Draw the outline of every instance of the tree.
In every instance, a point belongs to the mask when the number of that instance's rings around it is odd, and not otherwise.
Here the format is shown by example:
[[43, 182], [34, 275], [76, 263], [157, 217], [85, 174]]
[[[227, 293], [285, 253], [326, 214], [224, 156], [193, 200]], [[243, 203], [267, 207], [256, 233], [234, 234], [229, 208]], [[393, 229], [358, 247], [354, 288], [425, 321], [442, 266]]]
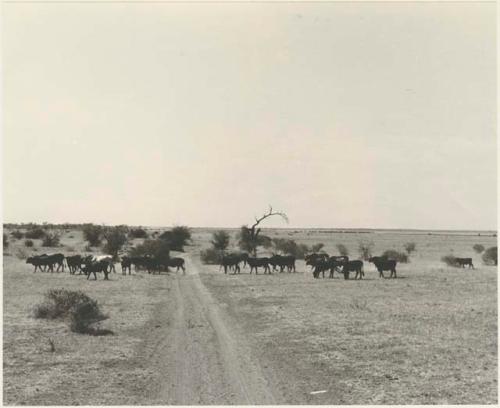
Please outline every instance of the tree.
[[485, 247], [483, 245], [479, 244], [475, 244], [474, 246], [473, 244], [473, 249], [476, 253], [480, 254], [481, 253], [485, 250]]
[[362, 259], [366, 261], [372, 256], [372, 252], [374, 244], [370, 241], [365, 241], [363, 240], [358, 242], [359, 253]]
[[88, 241], [90, 247], [95, 247], [100, 245], [103, 232], [103, 227], [99, 225], [89, 224], [84, 224], [83, 229], [84, 240]]
[[184, 247], [188, 242], [191, 238], [191, 232], [187, 226], [177, 226], [171, 229], [173, 230], [163, 232], [159, 237], [161, 239], [167, 241], [169, 245], [171, 250], [183, 252], [184, 251]]
[[214, 249], [218, 251], [223, 252], [226, 250], [228, 246], [230, 241], [230, 237], [228, 233], [223, 230], [219, 230], [212, 233], [212, 238], [211, 243]]
[[144, 256], [146, 255], [151, 257], [160, 263], [164, 263], [169, 260], [169, 245], [167, 241], [162, 239], [146, 239], [143, 243], [133, 248], [129, 252], [129, 256]]
[[288, 223], [288, 216], [283, 212], [273, 211], [271, 204], [269, 207], [269, 211], [263, 215], [259, 218], [255, 217], [255, 223], [250, 227], [246, 226], [242, 226], [240, 231], [239, 238], [239, 247], [243, 250], [251, 253], [256, 256], [258, 246], [265, 246], [270, 245], [271, 242], [269, 237], [265, 237], [260, 235], [261, 229], [257, 227], [266, 219], [273, 216], [279, 216]]
[[323, 243], [319, 243], [312, 245], [311, 250], [312, 253], [318, 253], [323, 249], [324, 245]]
[[347, 248], [344, 244], [337, 244], [336, 246], [338, 251], [340, 255], [344, 256], [348, 256], [349, 254], [349, 252]]
[[404, 244], [404, 247], [409, 257], [413, 251], [414, 252], [416, 249], [416, 243], [414, 242], [408, 242]]
[[118, 253], [123, 246], [127, 241], [127, 237], [123, 229], [119, 227], [109, 228], [106, 232], [105, 230], [104, 236], [106, 241], [104, 248], [104, 252], [113, 256], [113, 259], [117, 260]]
[[484, 263], [488, 265], [494, 264], [493, 265], [497, 266], [498, 262], [498, 250], [496, 246], [495, 247], [491, 247], [487, 249], [484, 253], [482, 257]]

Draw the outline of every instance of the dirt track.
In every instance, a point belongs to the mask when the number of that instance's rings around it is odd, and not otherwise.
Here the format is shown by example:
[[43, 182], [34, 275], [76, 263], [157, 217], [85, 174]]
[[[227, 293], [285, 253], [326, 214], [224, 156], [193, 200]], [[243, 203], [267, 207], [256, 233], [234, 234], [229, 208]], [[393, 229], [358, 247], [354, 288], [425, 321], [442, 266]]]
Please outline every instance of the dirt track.
[[[161, 341], [153, 346], [154, 351], [149, 353], [150, 361], [162, 375], [155, 402], [165, 404], [251, 404], [278, 404], [283, 401], [265, 378], [260, 366], [252, 356], [249, 346], [238, 332], [230, 327], [224, 317], [224, 310], [214, 300], [200, 279], [198, 263], [186, 256], [186, 275], [179, 273], [172, 284], [170, 304], [176, 309], [172, 314], [158, 312], [155, 324], [166, 328], [163, 335], [156, 333], [155, 337], [160, 336]], [[170, 316], [170, 321], [161, 323]]]

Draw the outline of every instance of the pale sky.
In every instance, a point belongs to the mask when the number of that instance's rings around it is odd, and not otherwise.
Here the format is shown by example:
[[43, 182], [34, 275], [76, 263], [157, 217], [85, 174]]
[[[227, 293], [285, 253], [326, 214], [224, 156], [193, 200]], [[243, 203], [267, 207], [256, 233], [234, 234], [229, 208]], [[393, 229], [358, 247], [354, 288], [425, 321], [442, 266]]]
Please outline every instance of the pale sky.
[[[169, 3], [62, 4], [4, 3], [2, 16], [3, 92], [3, 222], [94, 222], [112, 224], [239, 227], [265, 211], [269, 204], [288, 213], [291, 226], [450, 229], [497, 229], [496, 113], [496, 12], [494, 3], [341, 3], [322, 4], [232, 3], [189, 4]], [[266, 225], [287, 226], [278, 219]]]

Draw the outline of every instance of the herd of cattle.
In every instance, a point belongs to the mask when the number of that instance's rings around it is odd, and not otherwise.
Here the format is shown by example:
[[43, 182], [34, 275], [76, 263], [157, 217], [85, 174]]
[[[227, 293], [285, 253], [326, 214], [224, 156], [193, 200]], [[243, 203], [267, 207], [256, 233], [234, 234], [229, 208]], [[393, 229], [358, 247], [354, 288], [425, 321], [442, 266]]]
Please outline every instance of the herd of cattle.
[[[220, 263], [220, 268], [224, 268], [224, 273], [233, 270], [233, 274], [241, 272], [240, 264], [247, 265], [250, 267], [250, 275], [255, 269], [255, 273], [258, 274], [258, 268], [263, 268], [264, 274], [271, 274], [271, 270], [283, 272], [286, 268], [288, 272], [296, 272], [295, 263], [297, 259], [293, 256], [272, 255], [271, 257], [251, 257], [246, 253], [234, 253], [223, 256]], [[306, 265], [311, 266], [314, 279], [319, 277], [320, 273], [325, 278], [325, 272], [329, 270], [329, 277], [333, 278], [335, 272], [342, 274], [345, 279], [349, 279], [350, 272], [355, 272], [355, 280], [364, 278], [363, 261], [359, 260], [351, 260], [346, 256], [330, 256], [325, 253], [314, 253], [305, 256]], [[384, 278], [383, 271], [390, 271], [390, 278], [397, 278], [396, 269], [397, 261], [380, 256], [370, 257], [369, 262], [373, 263], [377, 269], [381, 278]]]
[[[106, 255], [89, 255], [85, 256], [79, 255], [69, 256], [59, 253], [55, 254], [45, 254], [27, 258], [26, 263], [34, 266], [34, 273], [38, 270], [45, 272], [54, 272], [54, 267], [57, 267], [55, 272], [64, 271], [65, 265], [71, 274], [82, 273], [86, 275], [88, 280], [92, 273], [97, 281], [97, 273], [103, 273], [105, 280], [109, 280], [107, 275], [111, 272], [116, 272], [113, 257]], [[123, 256], [120, 261], [122, 272], [125, 276], [128, 268], [129, 276], [131, 273], [131, 267], [134, 266], [136, 270], [145, 269], [149, 273], [154, 273], [169, 272], [170, 267], [177, 268], [176, 273], [181, 269], [185, 274], [185, 263], [184, 259], [178, 257], [165, 259], [161, 261], [155, 258], [148, 256], [138, 256], [134, 257], [128, 256]]]

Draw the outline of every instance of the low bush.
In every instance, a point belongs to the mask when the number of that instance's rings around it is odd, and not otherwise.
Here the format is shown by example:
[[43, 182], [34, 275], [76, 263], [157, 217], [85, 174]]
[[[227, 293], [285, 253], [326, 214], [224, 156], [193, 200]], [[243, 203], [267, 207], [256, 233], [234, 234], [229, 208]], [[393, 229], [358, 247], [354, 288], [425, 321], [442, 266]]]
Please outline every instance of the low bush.
[[186, 226], [177, 226], [172, 228], [172, 230], [163, 232], [159, 237], [159, 238], [168, 242], [169, 246], [171, 250], [183, 252], [186, 245], [187, 245], [191, 238], [191, 234], [190, 229]]
[[15, 230], [11, 232], [11, 236], [15, 239], [21, 239], [25, 236], [24, 235], [21, 231], [17, 230]]
[[345, 256], [349, 256], [349, 252], [347, 248], [344, 244], [337, 244], [336, 247], [340, 255]]
[[24, 248], [20, 247], [19, 246], [16, 250], [15, 254], [18, 259], [24, 260], [28, 258], [28, 253]]
[[408, 255], [409, 255], [416, 250], [416, 243], [414, 242], [408, 242], [404, 244], [404, 248]]
[[33, 312], [35, 318], [54, 319], [69, 319], [71, 330], [78, 333], [97, 334], [95, 329], [91, 326], [107, 318], [101, 311], [97, 301], [91, 298], [81, 291], [71, 291], [64, 289], [52, 289], [45, 293], [44, 301], [34, 307]]
[[222, 257], [222, 252], [214, 248], [209, 248], [205, 249], [200, 252], [200, 257], [203, 263], [208, 264], [220, 264]]
[[409, 259], [408, 254], [404, 252], [400, 252], [395, 250], [387, 250], [381, 255], [388, 259], [395, 260], [400, 263], [408, 263]]
[[35, 227], [25, 231], [27, 232], [23, 235], [27, 238], [30, 239], [40, 239], [44, 238], [45, 234], [46, 234], [45, 230], [39, 227]]
[[85, 224], [82, 229], [83, 231], [84, 238], [87, 242], [88, 240], [88, 245], [92, 247], [96, 247], [100, 245], [103, 233], [103, 227], [99, 225], [89, 224]]
[[148, 238], [148, 234], [147, 231], [141, 228], [138, 228], [134, 229], [130, 229], [129, 233], [128, 234], [131, 239], [146, 238]]
[[487, 265], [493, 265], [497, 266], [498, 262], [498, 250], [496, 246], [495, 247], [491, 247], [485, 250], [485, 251], [482, 257], [483, 262]]
[[457, 266], [456, 259], [454, 255], [449, 254], [441, 257], [441, 261], [445, 263], [446, 265], [451, 266]]
[[42, 246], [45, 247], [55, 247], [59, 246], [60, 240], [60, 236], [56, 233], [47, 233], [44, 237], [42, 241]]
[[120, 227], [114, 227], [107, 230], [104, 235], [106, 240], [104, 247], [104, 252], [110, 255], [112, 255], [113, 259], [117, 260], [118, 253], [123, 246], [127, 241], [127, 237]]
[[30, 248], [34, 246], [34, 242], [30, 239], [28, 239], [24, 241], [24, 245], [27, 247], [31, 247]]
[[3, 237], [3, 249], [9, 248], [8, 247], [9, 244], [7, 236], [4, 232]]
[[362, 240], [363, 241], [359, 241], [358, 246], [359, 253], [361, 258], [362, 259], [366, 261], [371, 257], [372, 257], [372, 253], [374, 245], [374, 243], [370, 241], [366, 241]]
[[475, 244], [474, 246], [473, 244], [473, 249], [476, 253], [480, 254], [480, 253], [484, 252], [485, 248], [483, 245], [479, 244]]

